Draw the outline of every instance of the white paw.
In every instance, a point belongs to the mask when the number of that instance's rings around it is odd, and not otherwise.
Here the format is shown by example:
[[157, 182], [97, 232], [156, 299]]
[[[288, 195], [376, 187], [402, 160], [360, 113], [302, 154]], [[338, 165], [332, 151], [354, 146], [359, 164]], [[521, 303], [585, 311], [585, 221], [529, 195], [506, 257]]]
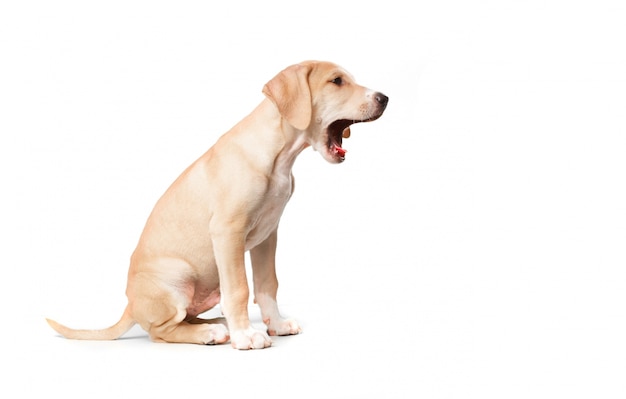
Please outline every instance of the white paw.
[[229, 332], [226, 326], [219, 324], [204, 324], [203, 326], [206, 330], [206, 338], [204, 343], [208, 345], [220, 344], [228, 341], [229, 337]]
[[278, 320], [272, 319], [266, 320], [264, 321], [268, 327], [268, 331], [269, 335], [274, 336], [293, 335], [301, 333], [302, 329], [296, 321], [292, 319], [285, 319], [279, 318]]
[[242, 350], [255, 349], [262, 349], [271, 346], [272, 342], [268, 335], [264, 331], [257, 330], [252, 327], [246, 328], [248, 329], [231, 331], [230, 340], [233, 348]]

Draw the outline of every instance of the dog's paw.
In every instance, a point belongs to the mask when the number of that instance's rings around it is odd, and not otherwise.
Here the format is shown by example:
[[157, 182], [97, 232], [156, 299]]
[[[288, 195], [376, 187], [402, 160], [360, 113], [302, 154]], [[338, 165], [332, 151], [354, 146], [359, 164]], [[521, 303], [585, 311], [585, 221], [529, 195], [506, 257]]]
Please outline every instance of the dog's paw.
[[254, 349], [262, 349], [271, 346], [272, 342], [268, 335], [265, 332], [257, 330], [252, 327], [246, 328], [248, 329], [231, 331], [231, 335], [230, 337], [232, 348], [243, 350]]
[[274, 336], [293, 335], [301, 333], [302, 329], [296, 321], [292, 319], [283, 319], [281, 318], [277, 320], [274, 319], [264, 320], [265, 323], [268, 327], [268, 331], [269, 335]]
[[201, 327], [206, 330], [205, 335], [204, 343], [208, 345], [222, 344], [228, 341], [230, 337], [227, 327], [222, 324], [205, 324]]

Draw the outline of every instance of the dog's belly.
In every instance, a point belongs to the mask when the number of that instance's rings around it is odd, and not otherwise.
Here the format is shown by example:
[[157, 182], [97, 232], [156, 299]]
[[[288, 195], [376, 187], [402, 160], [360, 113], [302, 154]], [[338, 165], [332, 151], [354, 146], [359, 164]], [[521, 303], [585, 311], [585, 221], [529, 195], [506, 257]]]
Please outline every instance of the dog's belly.
[[195, 286], [191, 285], [188, 286], [189, 303], [186, 309], [188, 317], [194, 317], [211, 309], [220, 303], [221, 295], [218, 282], [209, 286], [203, 285], [196, 282]]

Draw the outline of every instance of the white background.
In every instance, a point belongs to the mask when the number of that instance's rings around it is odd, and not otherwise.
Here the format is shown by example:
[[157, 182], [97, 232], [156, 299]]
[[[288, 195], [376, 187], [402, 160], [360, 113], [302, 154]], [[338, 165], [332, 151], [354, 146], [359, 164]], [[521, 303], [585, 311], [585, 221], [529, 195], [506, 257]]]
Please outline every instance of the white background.
[[[428, 1], [320, 1], [309, 2], [15, 1], [0, 5], [0, 210], [2, 241], [1, 388], [15, 397], [163, 397], [172, 395], [333, 398], [536, 398], [579, 397], [622, 398], [626, 396], [626, 116], [626, 5], [619, 1]], [[262, 99], [261, 86], [285, 66], [307, 59], [333, 60], [352, 72], [360, 83], [389, 95], [389, 108], [379, 121], [352, 127], [346, 163], [332, 166], [310, 149], [296, 161], [297, 190], [281, 222], [278, 262], [283, 313], [298, 319], [304, 327], [303, 335], [276, 339], [272, 349], [239, 353], [226, 345], [216, 347], [152, 344], [141, 329], [133, 329], [122, 341], [82, 342], [60, 339], [43, 320], [48, 316], [74, 327], [99, 328], [115, 323], [123, 311], [127, 262], [153, 204], [180, 172]]]

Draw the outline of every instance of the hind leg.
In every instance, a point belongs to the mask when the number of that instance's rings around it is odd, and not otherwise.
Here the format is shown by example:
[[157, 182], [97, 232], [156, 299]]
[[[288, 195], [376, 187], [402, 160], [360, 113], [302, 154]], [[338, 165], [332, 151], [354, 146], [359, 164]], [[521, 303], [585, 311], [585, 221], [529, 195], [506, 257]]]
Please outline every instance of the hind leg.
[[197, 317], [191, 317], [184, 320], [190, 324], [221, 324], [225, 326], [226, 327], [228, 326], [227, 321], [225, 317], [221, 317], [210, 319], [205, 319]]
[[177, 292], [157, 285], [152, 282], [147, 286], [151, 289], [145, 290], [144, 295], [140, 292], [135, 291], [132, 305], [134, 319], [148, 332], [151, 339], [155, 342], [206, 344], [220, 344], [228, 341], [230, 337], [227, 327], [220, 323], [199, 323], [197, 318], [187, 318], [187, 304], [185, 298]]
[[166, 325], [152, 327], [149, 332], [151, 339], [156, 342], [187, 343], [209, 345], [225, 343], [229, 340], [229, 334], [227, 328], [221, 324], [193, 324], [183, 321], [176, 324], [169, 323]]

